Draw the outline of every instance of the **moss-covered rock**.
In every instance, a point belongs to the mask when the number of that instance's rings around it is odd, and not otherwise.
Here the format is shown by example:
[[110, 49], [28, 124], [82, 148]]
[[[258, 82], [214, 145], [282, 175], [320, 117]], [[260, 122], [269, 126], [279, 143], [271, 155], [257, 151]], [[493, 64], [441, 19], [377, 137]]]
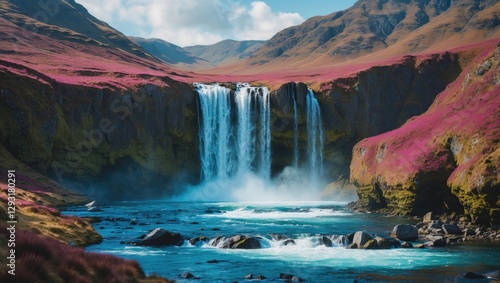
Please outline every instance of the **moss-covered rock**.
[[[123, 193], [123, 188], [113, 187], [116, 173], [124, 173], [121, 178], [129, 181], [126, 187], [135, 192], [142, 190], [143, 194], [135, 194], [134, 198], [176, 193], [178, 182], [195, 182], [199, 179], [198, 130], [196, 96], [192, 87], [188, 84], [174, 81], [165, 77], [159, 77], [128, 88], [103, 88], [64, 84], [50, 79], [38, 80], [32, 77], [15, 74], [6, 69], [0, 69], [0, 141], [14, 157], [38, 171], [48, 175], [60, 182], [74, 188], [94, 188], [93, 192], [111, 198], [116, 195], [113, 189]], [[129, 167], [129, 172], [119, 171]], [[162, 83], [154, 83], [158, 79]], [[103, 187], [109, 188], [104, 192]]]
[[[500, 180], [499, 176], [500, 158], [499, 144], [500, 138], [500, 102], [498, 98], [500, 91], [499, 77], [500, 47], [490, 46], [484, 48], [491, 53], [481, 52], [471, 61], [463, 62], [464, 70], [458, 79], [439, 95], [428, 111], [422, 115], [411, 119], [399, 129], [361, 141], [353, 148], [353, 158], [350, 169], [352, 182], [359, 187], [357, 208], [379, 210], [395, 213], [423, 215], [427, 211], [443, 211], [465, 213], [475, 221], [487, 224], [498, 224], [500, 220], [497, 212], [500, 207]], [[488, 70], [484, 70], [485, 62], [488, 62]]]

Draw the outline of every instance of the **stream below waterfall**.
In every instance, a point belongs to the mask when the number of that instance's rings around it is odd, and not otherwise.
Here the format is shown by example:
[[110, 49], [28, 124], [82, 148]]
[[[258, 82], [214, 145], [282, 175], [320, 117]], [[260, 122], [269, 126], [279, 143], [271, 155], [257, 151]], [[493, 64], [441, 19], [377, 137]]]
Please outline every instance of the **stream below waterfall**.
[[[294, 274], [308, 282], [389, 282], [468, 282], [458, 277], [466, 271], [485, 272], [498, 270], [500, 266], [500, 245], [466, 244], [439, 248], [372, 250], [354, 250], [345, 248], [341, 236], [361, 230], [386, 237], [394, 226], [401, 223], [416, 223], [411, 219], [385, 217], [381, 215], [353, 213], [344, 209], [345, 203], [333, 202], [260, 202], [256, 203], [242, 202], [200, 202], [137, 201], [129, 202], [100, 203], [101, 211], [90, 212], [84, 207], [69, 207], [62, 213], [86, 217], [99, 217], [102, 221], [93, 225], [104, 238], [101, 244], [88, 247], [88, 251], [113, 254], [125, 258], [137, 260], [148, 275], [153, 273], [182, 282], [250, 282], [243, 279], [248, 274], [261, 274], [269, 279], [258, 282], [283, 282], [278, 279], [280, 273]], [[158, 227], [179, 233], [187, 239], [205, 235], [208, 239], [220, 236], [248, 235], [260, 237], [261, 249], [249, 250], [221, 249], [209, 246], [207, 242], [199, 242], [193, 246], [186, 240], [182, 246], [164, 247], [154, 247], [136, 246], [124, 243], [145, 234]], [[274, 240], [269, 234], [281, 234], [294, 240], [295, 244], [285, 245], [283, 241]], [[201, 279], [193, 281], [177, 278], [178, 274], [188, 271]], [[323, 236], [329, 237], [334, 244], [328, 248], [321, 240]]]

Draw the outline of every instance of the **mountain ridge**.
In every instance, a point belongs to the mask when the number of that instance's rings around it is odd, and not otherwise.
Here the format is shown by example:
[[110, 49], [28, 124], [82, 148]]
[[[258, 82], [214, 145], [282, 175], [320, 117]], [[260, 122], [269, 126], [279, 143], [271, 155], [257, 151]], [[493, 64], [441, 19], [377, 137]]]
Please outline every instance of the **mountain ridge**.
[[212, 63], [212, 64], [217, 65], [227, 63], [232, 61], [239, 60], [249, 57], [255, 51], [265, 44], [266, 41], [254, 40], [246, 40], [240, 41], [229, 39], [228, 39], [209, 45], [203, 45], [187, 46], [183, 49], [194, 55]]
[[137, 44], [143, 48], [152, 55], [158, 59], [162, 61], [173, 65], [180, 64], [192, 65], [194, 64], [199, 65], [208, 64], [205, 59], [194, 56], [183, 48], [179, 46], [161, 39], [153, 38], [148, 39], [140, 37], [129, 36], [128, 38], [133, 42]]

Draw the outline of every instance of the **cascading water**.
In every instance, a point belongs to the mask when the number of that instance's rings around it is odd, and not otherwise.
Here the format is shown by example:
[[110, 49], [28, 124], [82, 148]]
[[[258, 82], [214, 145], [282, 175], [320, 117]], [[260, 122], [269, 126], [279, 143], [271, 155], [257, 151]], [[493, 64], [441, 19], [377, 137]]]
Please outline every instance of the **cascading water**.
[[201, 119], [199, 136], [200, 140], [201, 172], [203, 181], [208, 181], [217, 178], [221, 178], [229, 177], [233, 171], [233, 159], [230, 142], [232, 137], [231, 122], [230, 90], [226, 88], [216, 85], [211, 85], [195, 84], [199, 94], [199, 99]]
[[[209, 184], [217, 184], [218, 188], [228, 189], [231, 194], [239, 190], [239, 196], [248, 193], [247, 198], [258, 188], [274, 188], [266, 193], [268, 198], [273, 198], [271, 192], [283, 189], [292, 190], [306, 186], [321, 188], [320, 178], [323, 170], [323, 142], [324, 138], [319, 104], [312, 90], [308, 90], [305, 100], [306, 130], [299, 126], [299, 102], [296, 95], [292, 93], [294, 122], [293, 147], [293, 170], [285, 170], [270, 183], [271, 169], [271, 123], [270, 94], [268, 89], [264, 87], [253, 87], [247, 84], [238, 84], [236, 91], [217, 85], [194, 84], [199, 94], [199, 126], [201, 169], [202, 182]], [[303, 158], [304, 162], [300, 164], [299, 150], [300, 146], [299, 139], [301, 130], [307, 131], [307, 155]], [[306, 173], [308, 177], [302, 174]]]
[[323, 170], [322, 166], [323, 162], [323, 149], [324, 137], [322, 125], [321, 114], [319, 104], [317, 99], [316, 99], [312, 90], [308, 88], [308, 93], [306, 97], [306, 104], [307, 126], [308, 147], [309, 159], [309, 167], [311, 175], [313, 181], [317, 181]]
[[292, 88], [293, 109], [294, 111], [294, 152], [293, 167], [296, 168], [298, 167], [299, 153], [298, 133], [298, 119], [297, 102], [296, 100], [294, 88]]
[[[271, 167], [271, 140], [270, 117], [270, 101], [269, 90], [264, 87], [252, 87], [247, 84], [238, 84], [234, 97], [235, 109], [231, 106], [231, 90], [218, 85], [212, 85], [194, 84], [199, 94], [200, 108], [200, 148], [202, 180], [207, 182], [222, 178], [227, 178], [251, 172], [264, 179], [269, 179]], [[236, 123], [232, 126], [231, 121], [232, 114], [236, 114]]]

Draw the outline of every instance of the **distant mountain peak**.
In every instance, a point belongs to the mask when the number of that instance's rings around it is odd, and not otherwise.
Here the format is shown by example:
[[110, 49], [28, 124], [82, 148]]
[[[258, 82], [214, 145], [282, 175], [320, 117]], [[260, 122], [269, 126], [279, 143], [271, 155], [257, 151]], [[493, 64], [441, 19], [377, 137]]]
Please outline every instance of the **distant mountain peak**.
[[160, 60], [167, 63], [172, 64], [204, 64], [203, 59], [194, 56], [185, 50], [181, 47], [163, 40], [155, 38], [147, 39], [139, 37], [129, 37], [129, 39], [139, 45], [151, 54]]
[[321, 62], [337, 62], [355, 58], [385, 49], [389, 50], [388, 55], [415, 53], [435, 48], [457, 46], [467, 42], [472, 42], [500, 36], [499, 26], [500, 8], [500, 2], [495, 0], [377, 0], [359, 0], [351, 8], [324, 16], [312, 17], [300, 25], [288, 28], [278, 33], [273, 37], [261, 48], [250, 56], [249, 64], [254, 65], [265, 64], [279, 59], [294, 62], [304, 60]]

